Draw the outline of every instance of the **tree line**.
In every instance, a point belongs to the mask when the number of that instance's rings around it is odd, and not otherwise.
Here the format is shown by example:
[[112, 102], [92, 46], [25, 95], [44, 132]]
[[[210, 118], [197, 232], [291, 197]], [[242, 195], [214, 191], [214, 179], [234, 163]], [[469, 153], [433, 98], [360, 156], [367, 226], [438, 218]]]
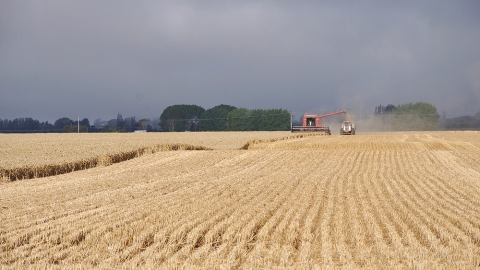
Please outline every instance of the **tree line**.
[[[113, 119], [115, 123], [113, 128], [109, 127], [108, 123], [100, 128], [90, 124], [88, 118], [84, 118], [80, 121], [76, 120], [76, 121], [66, 117], [58, 118], [53, 124], [48, 122], [41, 122], [32, 118], [17, 118], [13, 120], [4, 119], [0, 119], [0, 132], [7, 133], [68, 133], [79, 132], [83, 133], [88, 132], [130, 132], [143, 127], [141, 122], [136, 122], [135, 117], [123, 119], [119, 113], [117, 119]], [[112, 120], [108, 122], [112, 125]]]
[[397, 105], [389, 104], [385, 106], [380, 105], [375, 107], [374, 114], [381, 124], [387, 127], [387, 130], [398, 131], [418, 131], [439, 130], [439, 120], [440, 116], [437, 111], [437, 108], [432, 104], [424, 102], [417, 102], [415, 103], [409, 103]]
[[41, 122], [32, 118], [17, 118], [13, 120], [4, 119], [0, 119], [0, 132], [5, 133], [25, 133], [34, 132], [39, 133], [62, 132], [66, 133], [73, 132], [132, 132], [138, 130], [144, 130], [148, 132], [157, 131], [171, 132], [198, 131], [258, 131], [289, 130], [290, 126], [290, 114], [287, 110], [279, 109], [258, 109], [250, 110], [229, 105], [222, 104], [206, 110], [200, 106], [194, 105], [173, 105], [166, 108], [158, 119], [160, 121], [154, 121], [144, 118], [137, 121], [134, 116], [125, 118], [119, 113], [116, 119], [112, 119], [108, 121], [103, 121], [99, 118], [95, 120], [92, 126], [87, 118], [77, 121], [64, 117], [57, 119], [53, 124], [48, 122]]
[[77, 132], [80, 123], [80, 132], [87, 132], [89, 126], [89, 120], [86, 118], [80, 121], [74, 121], [68, 118], [64, 117], [57, 120], [52, 124], [47, 121], [41, 122], [32, 118], [26, 117], [28, 118], [17, 118], [12, 120], [4, 119], [0, 119], [0, 132], [9, 133], [18, 133], [41, 132], [51, 133], [62, 132]]
[[12, 120], [4, 119], [0, 119], [0, 132], [60, 132], [55, 126], [47, 121], [45, 122], [41, 122], [32, 118], [17, 118]]
[[[199, 131], [264, 131], [289, 130], [291, 123], [291, 113], [284, 109], [254, 109], [238, 108], [234, 106], [222, 104], [206, 110], [200, 106], [180, 104], [165, 108], [160, 117], [153, 120], [143, 118], [137, 121], [134, 116], [125, 118], [119, 113], [116, 118], [106, 121], [97, 118], [92, 126], [87, 118], [77, 121], [64, 117], [60, 118], [53, 123], [39, 121], [32, 118], [0, 119], [0, 132], [4, 133], [53, 132], [77, 132], [80, 125], [80, 132], [132, 132], [137, 130], [170, 132]], [[444, 115], [441, 119], [436, 107], [432, 104], [424, 102], [419, 102], [395, 105], [389, 104], [385, 106], [381, 105], [375, 107], [373, 114], [376, 123], [382, 125], [384, 131], [432, 130], [445, 129], [459, 129], [480, 128], [480, 112], [471, 118], [467, 116], [447, 119]]]
[[199, 106], [195, 105], [175, 105], [167, 107], [160, 116], [160, 125], [164, 131], [174, 131], [178, 132], [187, 131], [263, 131], [290, 130], [291, 113], [283, 109], [257, 109], [249, 110], [245, 108], [237, 108], [233, 106], [222, 104], [206, 110]]

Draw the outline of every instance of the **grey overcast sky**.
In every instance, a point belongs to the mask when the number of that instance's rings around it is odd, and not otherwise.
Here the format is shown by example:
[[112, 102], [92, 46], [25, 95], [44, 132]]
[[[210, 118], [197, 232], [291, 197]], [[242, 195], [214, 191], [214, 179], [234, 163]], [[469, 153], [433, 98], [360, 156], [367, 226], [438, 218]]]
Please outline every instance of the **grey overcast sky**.
[[480, 0], [352, 1], [193, 1], [50, 0], [1, 0], [0, 5], [0, 118], [32, 117], [41, 121], [54, 121], [60, 117], [89, 118], [91, 124], [97, 117], [107, 121], [120, 113], [124, 116], [158, 118], [167, 106], [177, 104], [196, 104], [206, 109], [222, 104], [251, 109], [284, 108], [299, 115], [308, 112], [327, 112], [344, 109], [373, 113], [374, 106], [422, 101], [432, 103], [449, 117], [480, 112]]

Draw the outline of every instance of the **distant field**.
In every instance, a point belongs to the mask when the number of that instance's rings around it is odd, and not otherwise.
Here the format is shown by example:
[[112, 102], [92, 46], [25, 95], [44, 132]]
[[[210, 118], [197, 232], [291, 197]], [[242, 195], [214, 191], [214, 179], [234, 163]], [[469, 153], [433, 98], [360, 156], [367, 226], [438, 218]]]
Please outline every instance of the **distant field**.
[[15, 167], [19, 164], [26, 165], [59, 163], [68, 162], [99, 155], [117, 153], [124, 151], [135, 150], [144, 147], [152, 147], [156, 145], [179, 144], [187, 144], [214, 149], [237, 149], [241, 147], [250, 140], [259, 139], [268, 139], [293, 135], [289, 132], [203, 132], [195, 133], [185, 132], [183, 133], [96, 133], [30, 134], [0, 134], [0, 140], [3, 144], [0, 148], [0, 156], [5, 157], [0, 160], [0, 167]]
[[[183, 150], [146, 153], [127, 161], [55, 176], [0, 183], [0, 265], [15, 268], [173, 268], [236, 269], [279, 268], [308, 269], [329, 266], [383, 268], [459, 268], [474, 269], [480, 266], [480, 132], [427, 132], [362, 134], [353, 136], [329, 136], [291, 137], [289, 132], [269, 133], [246, 132], [235, 133], [170, 134], [174, 137], [141, 137], [148, 134], [117, 135], [79, 138], [70, 133], [61, 139], [61, 146], [83, 144], [91, 156], [128, 149], [166, 144], [184, 144], [212, 150]], [[39, 135], [13, 135], [23, 145], [16, 155], [12, 146], [5, 143], [9, 135], [1, 135], [1, 165], [42, 164], [74, 160], [71, 155], [83, 155], [81, 149], [59, 157], [61, 150], [48, 154], [44, 153], [45, 145], [56, 145], [51, 136]], [[101, 153], [90, 150], [100, 145], [108, 149]], [[17, 163], [5, 162], [5, 157], [16, 158]], [[36, 148], [27, 145], [44, 145]]]
[[114, 163], [140, 156], [146, 153], [154, 153], [160, 151], [176, 150], [180, 149], [185, 150], [239, 149], [251, 141], [303, 136], [304, 135], [293, 135], [289, 132], [220, 132], [214, 133], [210, 132], [190, 133], [183, 133], [96, 133], [38, 134], [0, 134], [1, 145], [0, 150], [0, 178], [12, 180], [50, 176]]

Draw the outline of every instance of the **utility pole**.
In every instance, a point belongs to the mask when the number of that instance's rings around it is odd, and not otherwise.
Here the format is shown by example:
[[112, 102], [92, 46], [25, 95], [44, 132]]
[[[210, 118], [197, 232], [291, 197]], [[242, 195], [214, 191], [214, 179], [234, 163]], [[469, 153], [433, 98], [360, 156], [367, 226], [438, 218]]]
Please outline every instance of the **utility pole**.
[[79, 121], [79, 116], [77, 116], [78, 118], [77, 122], [78, 126], [78, 132], [76, 133], [79, 133], [79, 128], [80, 130], [79, 126], [80, 128]]
[[290, 113], [291, 119], [290, 123], [291, 121], [291, 126], [290, 131], [292, 131], [293, 127], [293, 115], [291, 111]]

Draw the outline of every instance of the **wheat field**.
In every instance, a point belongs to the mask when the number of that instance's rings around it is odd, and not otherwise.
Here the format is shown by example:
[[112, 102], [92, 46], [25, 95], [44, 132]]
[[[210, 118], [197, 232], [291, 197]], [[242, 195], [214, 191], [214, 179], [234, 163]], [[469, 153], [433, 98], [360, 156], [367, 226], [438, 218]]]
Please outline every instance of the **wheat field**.
[[225, 149], [235, 149], [248, 147], [249, 142], [268, 141], [316, 135], [308, 134], [293, 135], [288, 132], [244, 132], [234, 133], [224, 132], [214, 133], [210, 132], [194, 133], [185, 133], [112, 133], [50, 134], [0, 134], [1, 145], [0, 150], [0, 180], [21, 180], [56, 175], [101, 166], [109, 165], [144, 155], [161, 151], [182, 150], [202, 150]]
[[[267, 269], [366, 268], [406, 268], [429, 269], [446, 268], [479, 269], [480, 262], [480, 132], [427, 132], [363, 134], [352, 136], [293, 136], [289, 133], [240, 133], [187, 134], [162, 140], [161, 136], [132, 148], [179, 143], [198, 147], [190, 149], [168, 149], [146, 153], [122, 162], [47, 177], [18, 181], [5, 181], [0, 184], [0, 266], [7, 268], [96, 268]], [[2, 151], [37, 164], [35, 158], [43, 156], [34, 151], [29, 153], [14, 153], [15, 146], [2, 144]], [[116, 145], [108, 135], [95, 140], [94, 144]], [[42, 140], [42, 135], [21, 135], [21, 140]], [[51, 157], [51, 161], [60, 163], [61, 157]], [[94, 152], [86, 158], [100, 155]], [[2, 153], [2, 165], [7, 164]]]

